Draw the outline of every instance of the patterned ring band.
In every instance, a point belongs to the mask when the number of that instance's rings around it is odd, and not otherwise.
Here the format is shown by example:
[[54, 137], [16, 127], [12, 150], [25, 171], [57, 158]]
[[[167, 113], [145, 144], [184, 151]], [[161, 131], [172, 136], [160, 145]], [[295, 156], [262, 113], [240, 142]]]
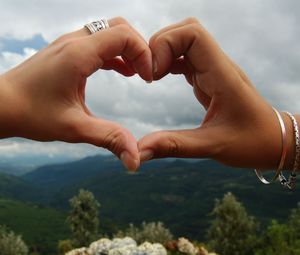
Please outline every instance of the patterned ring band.
[[107, 20], [108, 19], [102, 18], [98, 21], [95, 21], [87, 24], [83, 27], [87, 28], [90, 33], [93, 34], [100, 31], [101, 30], [103, 30], [109, 28], [109, 24]]
[[299, 166], [300, 154], [300, 143], [299, 130], [297, 121], [294, 116], [290, 113], [289, 112], [285, 112], [290, 118], [293, 124], [294, 137], [295, 143], [295, 158], [292, 171], [288, 179], [288, 181], [282, 173], [279, 176], [279, 180], [282, 185], [287, 188], [291, 190], [295, 188], [296, 184], [297, 170]]

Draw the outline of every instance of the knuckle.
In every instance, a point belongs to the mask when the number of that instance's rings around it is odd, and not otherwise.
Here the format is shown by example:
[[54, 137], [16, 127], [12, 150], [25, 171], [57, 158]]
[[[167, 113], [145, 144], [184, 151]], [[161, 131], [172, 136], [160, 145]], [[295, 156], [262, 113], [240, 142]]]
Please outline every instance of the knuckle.
[[129, 25], [124, 24], [120, 24], [115, 27], [116, 28], [120, 31], [117, 31], [123, 35], [131, 36], [132, 31], [131, 30]]
[[158, 36], [154, 36], [150, 38], [149, 43], [150, 48], [153, 48], [155, 45], [159, 37]]
[[115, 16], [114, 21], [118, 24], [124, 24], [129, 26], [129, 22], [124, 18], [120, 16], [116, 17]]
[[67, 57], [72, 57], [77, 54], [76, 53], [80, 52], [80, 48], [81, 48], [78, 42], [73, 40], [69, 41], [67, 41], [62, 44], [62, 46], [61, 50], [63, 54], [69, 56]]
[[199, 25], [200, 24], [197, 18], [193, 17], [189, 17], [185, 19], [184, 22], [184, 23], [189, 24], [198, 24]]
[[[61, 64], [64, 65], [66, 70], [71, 71], [84, 76], [88, 75], [90, 71], [90, 65], [83, 65], [81, 64], [86, 62], [86, 53], [89, 51], [83, 50], [85, 46], [84, 45], [80, 40], [76, 40], [72, 39], [74, 40], [69, 40], [65, 41], [59, 46], [57, 51], [57, 55]], [[88, 61], [91, 62], [91, 60]]]
[[157, 38], [161, 37], [160, 36], [160, 33], [159, 32], [155, 34], [149, 39], [149, 45], [150, 47], [154, 45], [156, 42]]
[[201, 25], [194, 23], [190, 23], [187, 28], [188, 28], [191, 33], [203, 33], [205, 31], [203, 27]]
[[165, 34], [158, 36], [154, 38], [152, 38], [151, 37], [150, 42], [149, 44], [151, 48], [153, 48], [157, 45], [163, 45], [168, 39], [167, 40], [167, 35]]
[[102, 142], [102, 147], [106, 148], [114, 153], [118, 155], [123, 151], [124, 145], [126, 141], [126, 131], [125, 131], [120, 128], [115, 128], [115, 129], [108, 131], [105, 135]]
[[155, 40], [157, 36], [152, 36], [149, 41], [149, 45], [151, 48], [154, 44]]
[[63, 40], [65, 41], [61, 41], [55, 48], [55, 50], [56, 56], [61, 60], [59, 61], [68, 62], [73, 61], [73, 59], [76, 55], [77, 48], [78, 46], [72, 41], [74, 40]]
[[182, 150], [183, 146], [182, 142], [181, 142], [179, 137], [175, 137], [172, 133], [169, 133], [167, 137], [168, 137], [166, 143], [166, 151], [167, 155], [174, 156], [180, 155]]

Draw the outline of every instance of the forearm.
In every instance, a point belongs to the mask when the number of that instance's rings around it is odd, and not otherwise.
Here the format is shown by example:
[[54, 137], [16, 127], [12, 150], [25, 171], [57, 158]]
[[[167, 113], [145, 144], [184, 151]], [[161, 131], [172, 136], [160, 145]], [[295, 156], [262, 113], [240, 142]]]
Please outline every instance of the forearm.
[[5, 77], [5, 75], [0, 75], [0, 139], [5, 138], [17, 136], [17, 131], [22, 114], [20, 105], [23, 103], [18, 99], [18, 97], [14, 87], [8, 81]]

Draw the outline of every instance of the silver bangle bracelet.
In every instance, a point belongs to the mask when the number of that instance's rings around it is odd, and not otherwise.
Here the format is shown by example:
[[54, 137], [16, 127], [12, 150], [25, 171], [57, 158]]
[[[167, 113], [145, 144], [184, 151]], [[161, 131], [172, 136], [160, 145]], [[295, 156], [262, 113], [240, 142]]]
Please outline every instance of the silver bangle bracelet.
[[260, 170], [259, 169], [255, 169], [255, 172], [260, 181], [265, 184], [270, 184], [276, 181], [279, 177], [283, 168], [287, 152], [287, 148], [286, 129], [283, 120], [279, 112], [274, 108], [273, 109], [275, 112], [279, 122], [281, 130], [282, 144], [282, 149], [281, 156], [280, 160], [279, 165], [273, 178], [269, 181], [264, 178]]
[[299, 134], [299, 130], [298, 126], [297, 121], [294, 116], [290, 113], [289, 112], [285, 112], [290, 118], [293, 124], [293, 128], [295, 140], [295, 158], [292, 171], [290, 175], [288, 181], [282, 173], [279, 176], [279, 180], [282, 185], [287, 188], [291, 190], [295, 188], [296, 184], [297, 169], [299, 168], [300, 150]]

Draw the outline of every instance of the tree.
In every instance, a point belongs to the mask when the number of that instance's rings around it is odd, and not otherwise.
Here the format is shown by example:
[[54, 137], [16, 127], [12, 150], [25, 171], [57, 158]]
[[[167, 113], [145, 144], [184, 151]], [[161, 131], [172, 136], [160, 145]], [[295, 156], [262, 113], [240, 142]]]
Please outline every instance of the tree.
[[114, 236], [117, 237], [130, 237], [137, 241], [140, 244], [147, 241], [150, 242], [154, 243], [158, 242], [163, 244], [173, 239], [173, 236], [169, 229], [165, 227], [163, 223], [161, 222], [151, 222], [149, 223], [143, 222], [140, 228], [135, 226], [131, 223], [128, 228], [123, 232], [124, 231], [120, 231]]
[[208, 239], [208, 243], [211, 249], [223, 255], [244, 255], [253, 254], [253, 250], [257, 243], [256, 233], [258, 227], [255, 219], [247, 214], [246, 210], [240, 202], [238, 202], [233, 194], [229, 192], [230, 193], [225, 194], [222, 200], [217, 200], [214, 208], [211, 215], [216, 216], [212, 222], [207, 234]]
[[22, 239], [22, 237], [17, 235], [12, 231], [8, 230], [8, 228], [0, 225], [0, 251], [1, 255], [17, 255], [15, 254], [22, 255], [27, 255], [28, 253], [28, 248]]
[[86, 190], [81, 189], [77, 195], [70, 199], [71, 210], [67, 220], [70, 226], [73, 238], [73, 243], [74, 247], [80, 247], [89, 245], [93, 241], [94, 241], [98, 233], [99, 221], [98, 213], [100, 205], [92, 193]]
[[300, 250], [297, 248], [297, 244], [293, 230], [289, 226], [285, 224], [279, 224], [276, 220], [272, 220], [271, 224], [267, 228], [262, 237], [259, 247], [255, 253], [255, 255], [275, 255], [279, 254], [290, 255], [299, 255]]
[[298, 203], [297, 208], [293, 209], [292, 210], [290, 216], [289, 215], [288, 225], [294, 232], [295, 234], [297, 239], [300, 239], [300, 203]]
[[255, 255], [262, 255], [266, 254], [271, 255], [283, 254], [288, 255], [300, 255], [300, 202], [296, 208], [292, 210], [288, 220], [287, 224], [279, 224], [276, 220], [272, 220], [271, 223], [264, 232], [261, 239], [259, 244], [259, 248], [255, 253]]

